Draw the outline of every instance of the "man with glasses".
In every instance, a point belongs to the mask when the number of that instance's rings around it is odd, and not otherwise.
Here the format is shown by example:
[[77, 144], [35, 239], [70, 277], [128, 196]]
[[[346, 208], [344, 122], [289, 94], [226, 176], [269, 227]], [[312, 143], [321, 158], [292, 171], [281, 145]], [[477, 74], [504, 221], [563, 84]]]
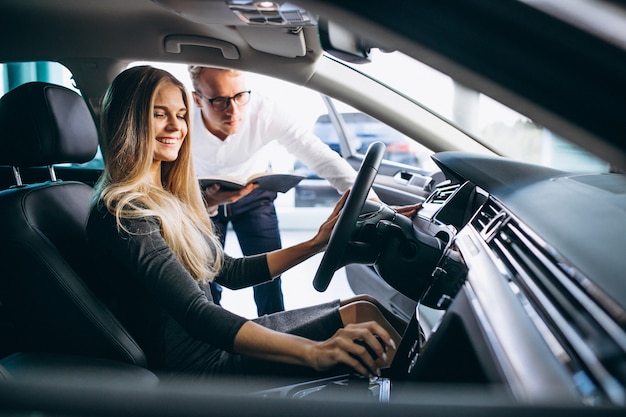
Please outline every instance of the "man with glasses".
[[[229, 175], [244, 179], [253, 174], [268, 171], [270, 162], [267, 145], [274, 141], [284, 146], [286, 150], [342, 192], [351, 186], [356, 174], [350, 165], [312, 133], [310, 128], [287, 118], [276, 103], [249, 90], [246, 85], [245, 75], [238, 71], [196, 66], [188, 66], [193, 88], [193, 99], [196, 105], [192, 119], [193, 142], [192, 149], [197, 176]], [[277, 193], [257, 189], [253, 183], [238, 191], [221, 191], [218, 184], [206, 189], [204, 196], [224, 245], [227, 226], [231, 221], [244, 255], [252, 255], [282, 248], [274, 202]], [[271, 282], [254, 287], [254, 296], [259, 316], [284, 310], [284, 305], [280, 277]], [[215, 283], [211, 287], [214, 302], [219, 303], [222, 289]]]

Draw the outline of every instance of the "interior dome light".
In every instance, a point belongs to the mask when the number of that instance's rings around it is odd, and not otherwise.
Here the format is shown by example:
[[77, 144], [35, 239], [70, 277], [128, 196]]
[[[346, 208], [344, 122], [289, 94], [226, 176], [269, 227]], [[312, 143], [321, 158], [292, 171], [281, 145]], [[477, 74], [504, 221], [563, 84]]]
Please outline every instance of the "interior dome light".
[[275, 11], [279, 9], [279, 5], [277, 3], [270, 1], [261, 1], [259, 2], [255, 2], [254, 5], [259, 10], [271, 10]]

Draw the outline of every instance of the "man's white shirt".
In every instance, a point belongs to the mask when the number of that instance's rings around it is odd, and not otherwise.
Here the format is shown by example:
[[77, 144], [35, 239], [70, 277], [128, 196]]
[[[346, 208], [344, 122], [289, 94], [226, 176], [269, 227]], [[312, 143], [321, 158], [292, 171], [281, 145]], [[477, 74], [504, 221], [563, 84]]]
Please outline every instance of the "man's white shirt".
[[267, 98], [252, 93], [251, 98], [244, 111], [244, 118], [238, 132], [222, 141], [207, 130], [203, 122], [200, 108], [195, 107], [192, 116], [192, 150], [196, 174], [202, 176], [230, 175], [244, 179], [256, 173], [268, 171], [271, 161], [272, 142], [276, 141], [290, 153], [321, 177], [326, 179], [337, 189], [342, 192], [351, 186], [356, 175], [355, 170], [343, 159], [311, 132], [310, 128], [287, 116], [285, 112], [280, 110], [276, 103]]

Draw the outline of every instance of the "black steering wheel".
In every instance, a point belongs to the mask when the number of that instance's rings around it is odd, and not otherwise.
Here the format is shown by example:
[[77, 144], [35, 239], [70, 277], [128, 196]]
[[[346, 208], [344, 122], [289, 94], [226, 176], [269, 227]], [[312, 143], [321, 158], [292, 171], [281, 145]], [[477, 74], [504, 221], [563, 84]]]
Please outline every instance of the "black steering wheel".
[[385, 145], [381, 142], [374, 142], [369, 147], [337, 222], [333, 230], [326, 249], [313, 281], [313, 286], [317, 291], [322, 292], [326, 290], [336, 270], [341, 267], [346, 247], [354, 230], [359, 215], [373, 184], [385, 152]]

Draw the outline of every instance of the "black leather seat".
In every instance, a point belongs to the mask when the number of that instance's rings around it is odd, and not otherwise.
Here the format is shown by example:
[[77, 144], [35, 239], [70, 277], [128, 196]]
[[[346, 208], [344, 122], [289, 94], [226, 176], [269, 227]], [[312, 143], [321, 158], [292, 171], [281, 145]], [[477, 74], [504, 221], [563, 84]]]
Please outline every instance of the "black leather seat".
[[[16, 186], [0, 192], [0, 351], [3, 356], [16, 352], [38, 352], [67, 354], [111, 360], [145, 367], [147, 362], [144, 353], [104, 304], [87, 287], [91, 265], [85, 228], [93, 192], [91, 187], [80, 182], [56, 180], [52, 165], [62, 163], [83, 163], [92, 159], [97, 150], [98, 136], [92, 115], [81, 96], [66, 88], [43, 82], [33, 82], [17, 87], [0, 98], [0, 123], [3, 127], [0, 137], [0, 165], [11, 165], [16, 173]], [[21, 185], [19, 168], [50, 165], [51, 179], [42, 183]], [[23, 363], [12, 356], [12, 364]]]
[[18, 352], [3, 358], [0, 362], [0, 380], [17, 380], [23, 383], [39, 383], [44, 377], [47, 384], [76, 384], [81, 387], [92, 383], [101, 386], [118, 386], [121, 382], [130, 386], [153, 387], [160, 384], [160, 379], [148, 369], [122, 362], [101, 358], [38, 352], [34, 353]]

